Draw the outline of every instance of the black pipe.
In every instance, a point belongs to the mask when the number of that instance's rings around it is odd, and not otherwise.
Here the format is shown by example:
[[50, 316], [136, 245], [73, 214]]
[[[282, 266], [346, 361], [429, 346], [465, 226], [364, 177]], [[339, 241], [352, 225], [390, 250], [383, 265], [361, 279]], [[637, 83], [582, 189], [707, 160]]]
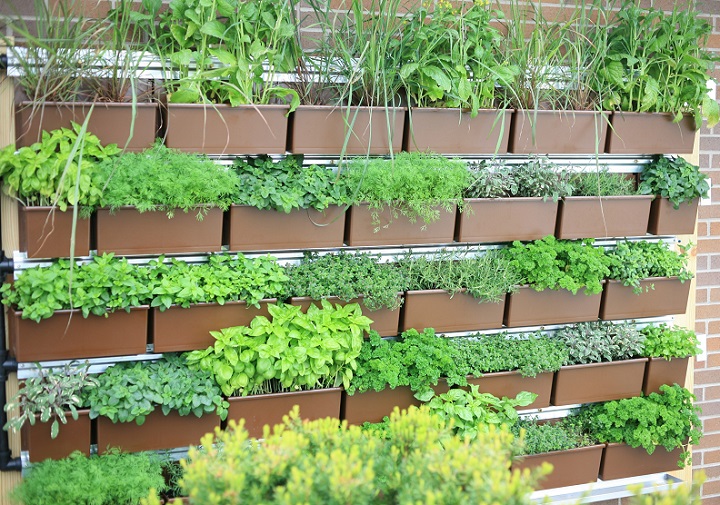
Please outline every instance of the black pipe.
[[3, 70], [7, 69], [8, 63], [8, 59], [6, 54], [0, 54], [0, 70]]
[[[18, 366], [17, 361], [13, 358], [9, 357], [8, 352], [5, 348], [6, 337], [5, 334], [5, 325], [3, 322], [0, 326], [0, 371], [0, 471], [22, 471], [22, 463], [19, 457], [13, 458], [10, 448], [8, 432], [3, 428], [7, 421], [7, 414], [5, 410], [5, 405], [7, 404], [6, 391], [6, 385], [9, 373], [18, 371]], [[13, 272], [14, 267], [12, 259], [5, 257], [3, 252], [0, 251], [0, 282], [4, 283], [5, 274]]]

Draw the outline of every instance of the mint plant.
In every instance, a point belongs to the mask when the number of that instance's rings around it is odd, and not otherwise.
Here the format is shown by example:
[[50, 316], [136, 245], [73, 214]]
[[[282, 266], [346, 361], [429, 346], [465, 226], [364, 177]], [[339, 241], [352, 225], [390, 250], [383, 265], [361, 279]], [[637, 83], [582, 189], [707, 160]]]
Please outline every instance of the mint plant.
[[677, 277], [683, 282], [693, 279], [693, 274], [688, 268], [688, 256], [686, 248], [680, 247], [680, 252], [672, 251], [666, 242], [624, 241], [616, 244], [615, 248], [607, 253], [607, 257], [610, 261], [608, 278], [620, 281], [626, 286], [631, 286], [636, 294], [644, 292], [640, 282], [645, 279], [652, 277]]
[[644, 341], [643, 356], [663, 358], [667, 360], [674, 358], [683, 358], [700, 354], [699, 341], [694, 331], [678, 326], [669, 326], [663, 322], [657, 325], [649, 325], [640, 330], [645, 337]]
[[304, 314], [298, 306], [279, 304], [271, 304], [267, 306], [271, 317], [258, 316], [253, 319], [249, 327], [241, 326], [227, 328], [211, 333], [216, 340], [215, 344], [206, 349], [187, 353], [184, 358], [191, 370], [201, 370], [211, 374], [225, 395], [247, 395], [286, 391], [293, 391], [332, 387], [349, 386], [357, 366], [356, 360], [361, 350], [364, 332], [368, 332], [371, 320], [363, 315], [358, 304], [335, 305], [323, 300], [321, 309], [312, 304]]
[[295, 209], [313, 209], [321, 211], [332, 205], [346, 205], [349, 201], [349, 194], [344, 179], [339, 179], [335, 173], [328, 168], [315, 165], [302, 167], [303, 156], [297, 155], [286, 157], [276, 162], [267, 156], [235, 160], [233, 168], [239, 179], [234, 197], [234, 203], [251, 206], [261, 209], [270, 209], [287, 213]]
[[81, 394], [83, 390], [89, 390], [98, 386], [98, 381], [88, 373], [90, 364], [86, 362], [83, 366], [75, 362], [65, 364], [59, 371], [49, 368], [43, 368], [40, 364], [36, 364], [36, 374], [23, 381], [18, 392], [4, 407], [6, 412], [10, 412], [15, 409], [19, 409], [19, 416], [9, 418], [3, 429], [17, 431], [27, 422], [34, 426], [38, 418], [41, 423], [47, 423], [52, 420], [50, 427], [51, 439], [56, 438], [59, 432], [60, 423], [67, 424], [68, 415], [75, 420], [79, 418], [78, 409], [85, 407]]
[[602, 292], [602, 282], [609, 274], [610, 260], [601, 247], [595, 247], [592, 239], [578, 241], [558, 240], [551, 236], [525, 244], [516, 241], [509, 247], [502, 250], [503, 254], [510, 259], [510, 265], [519, 273], [522, 283], [527, 284], [538, 292], [547, 289], [565, 289], [575, 294], [584, 287], [586, 296]]
[[672, 158], [660, 157], [645, 166], [640, 174], [640, 182], [638, 190], [641, 194], [650, 194], [669, 199], [675, 209], [679, 208], [681, 203], [689, 202], [694, 199], [707, 197], [710, 189], [710, 185], [708, 177], [700, 171], [699, 166], [692, 164], [680, 157]]
[[567, 350], [567, 358], [563, 365], [570, 365], [618, 361], [627, 360], [643, 356], [643, 343], [646, 337], [630, 323], [617, 323], [597, 321], [596, 322], [580, 323], [562, 328], [555, 333], [554, 338], [561, 342]]

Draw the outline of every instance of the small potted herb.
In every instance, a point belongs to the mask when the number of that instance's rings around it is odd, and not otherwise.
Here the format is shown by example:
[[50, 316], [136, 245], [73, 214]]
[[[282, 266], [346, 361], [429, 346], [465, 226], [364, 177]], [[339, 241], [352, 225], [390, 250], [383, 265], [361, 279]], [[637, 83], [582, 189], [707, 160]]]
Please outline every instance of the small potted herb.
[[[73, 124], [71, 129], [63, 128], [43, 133], [40, 141], [18, 149], [12, 144], [0, 150], [0, 176], [6, 193], [18, 200], [20, 239], [20, 249], [26, 252], [29, 258], [42, 258], [84, 256], [89, 255], [90, 239], [90, 211], [99, 204], [103, 191], [103, 183], [97, 163], [112, 158], [121, 151], [114, 143], [103, 147], [97, 137], [85, 131], [78, 124]], [[80, 206], [73, 245], [72, 229], [75, 218], [74, 212], [68, 207]]]
[[572, 175], [570, 182], [573, 188], [572, 194], [564, 197], [561, 203], [556, 236], [562, 239], [645, 236], [648, 222], [652, 198], [645, 195], [638, 195], [635, 186], [635, 180], [632, 175], [608, 172], [607, 167], [599, 167], [596, 171], [579, 172]]
[[481, 255], [445, 251], [441, 251], [430, 256], [413, 257], [410, 253], [399, 261], [399, 267], [407, 278], [408, 290], [405, 294], [405, 305], [402, 326], [403, 330], [433, 328], [439, 332], [478, 330], [502, 327], [506, 296], [515, 290], [520, 279], [507, 257], [498, 251], [489, 251]]
[[640, 241], [635, 242], [625, 241], [619, 243], [607, 253], [610, 262], [608, 279], [603, 296], [603, 307], [599, 316], [604, 320], [623, 319], [685, 313], [690, 289], [690, 281], [694, 276], [688, 268], [688, 254], [686, 249], [681, 246], [679, 252], [670, 249], [667, 243]]
[[522, 286], [510, 296], [506, 313], [505, 324], [510, 327], [589, 321], [597, 320], [604, 280], [609, 273], [609, 260], [603, 249], [595, 246], [592, 239], [581, 241], [558, 240], [549, 236], [526, 244], [516, 241], [502, 252], [510, 259], [510, 265], [520, 274]]
[[429, 153], [401, 153], [391, 159], [353, 158], [339, 173], [355, 197], [351, 210], [346, 241], [350, 246], [375, 245], [403, 245], [452, 242], [454, 232], [456, 208], [463, 209], [462, 191], [468, 185], [469, 173], [464, 162]]
[[690, 454], [686, 449], [688, 444], [697, 445], [701, 436], [702, 424], [698, 416], [700, 408], [694, 405], [695, 395], [678, 385], [662, 385], [657, 393], [588, 406], [580, 414], [588, 432], [600, 441], [608, 443], [600, 470], [600, 479], [608, 480], [669, 471], [684, 467], [690, 460]]
[[710, 188], [709, 178], [699, 170], [699, 166], [690, 163], [682, 158], [659, 157], [651, 163], [645, 166], [640, 175], [639, 193], [655, 195], [651, 208], [648, 232], [655, 235], [666, 235], [689, 234], [694, 233], [697, 215], [697, 209], [700, 198], [707, 198]]
[[[23, 451], [28, 451], [32, 462], [42, 461], [47, 458], [57, 459], [66, 457], [75, 451], [81, 451], [86, 455], [90, 455], [90, 432], [91, 424], [89, 414], [82, 396], [82, 390], [98, 386], [97, 380], [88, 374], [89, 364], [82, 366], [75, 363], [68, 363], [58, 371], [36, 364], [35, 374], [22, 382], [19, 391], [4, 407], [7, 413], [19, 408], [19, 415], [8, 420], [3, 429], [17, 431], [22, 430], [21, 442]], [[64, 426], [61, 434], [60, 424]]]
[[535, 240], [554, 234], [558, 208], [558, 201], [571, 193], [570, 175], [568, 171], [559, 170], [557, 166], [546, 158], [537, 157], [518, 165], [484, 162], [470, 166], [470, 179], [468, 187], [464, 189], [463, 196], [468, 210], [458, 215], [458, 230], [456, 239], [460, 242], [500, 242], [516, 240]]
[[229, 215], [229, 250], [253, 250], [306, 249], [342, 246], [345, 223], [345, 207], [349, 200], [348, 189], [331, 168], [314, 165], [303, 167], [303, 156], [288, 156], [276, 162], [266, 156], [236, 160], [233, 168], [239, 180]]
[[289, 279], [286, 285], [285, 298], [290, 298], [290, 303], [302, 306], [304, 311], [312, 303], [319, 305], [318, 301], [324, 299], [336, 303], [360, 303], [364, 315], [372, 319], [371, 329], [378, 332], [382, 336], [397, 336], [399, 328], [400, 308], [404, 300], [403, 294], [407, 287], [407, 279], [405, 273], [394, 264], [381, 262], [379, 256], [360, 253], [354, 254], [340, 252], [321, 255], [307, 253], [298, 264], [286, 266], [286, 272]]
[[158, 361], [126, 362], [111, 366], [97, 377], [97, 386], [86, 393], [86, 401], [90, 408], [90, 419], [97, 419], [97, 430], [98, 450], [103, 453], [113, 446], [129, 452], [169, 449], [198, 443], [202, 435], [220, 426], [220, 421], [226, 418], [228, 411], [228, 403], [222, 396], [221, 391], [209, 372], [201, 370], [191, 370], [180, 355], [166, 355]]
[[257, 316], [246, 326], [225, 328], [212, 334], [216, 342], [207, 349], [186, 354], [185, 359], [191, 369], [210, 373], [230, 402], [229, 415], [230, 420], [245, 419], [245, 427], [252, 437], [262, 438], [264, 425], [277, 423], [295, 405], [299, 404], [304, 420], [331, 417], [338, 419], [340, 415], [341, 384], [348, 388], [358, 367], [357, 359], [362, 347], [363, 333], [368, 331], [371, 320], [363, 315], [358, 304], [334, 305], [323, 299], [321, 308], [312, 304], [304, 313], [299, 306], [280, 304], [268, 305], [269, 317]]
[[514, 435], [522, 441], [520, 457], [515, 460], [512, 465], [513, 470], [534, 469], [546, 463], [552, 464], [553, 472], [540, 481], [540, 489], [546, 489], [597, 482], [604, 445], [598, 444], [596, 439], [584, 431], [581, 423], [573, 415], [562, 419], [546, 422], [541, 422], [533, 418], [520, 419], [512, 428]]
[[643, 355], [649, 358], [648, 366], [643, 388], [644, 393], [658, 392], [662, 384], [685, 384], [687, 369], [690, 357], [700, 354], [699, 341], [694, 331], [677, 326], [669, 326], [664, 323], [656, 325], [649, 325], [640, 330], [645, 337]]
[[568, 350], [568, 358], [561, 368], [556, 372], [551, 401], [552, 405], [567, 405], [611, 400], [636, 396], [641, 393], [647, 358], [642, 358], [644, 336], [632, 324], [626, 323], [617, 324], [597, 321], [588, 323], [581, 323], [558, 330], [554, 337], [562, 342]]
[[100, 167], [104, 188], [101, 203], [103, 207], [97, 211], [97, 248], [99, 253], [112, 252], [119, 254], [158, 254], [220, 251], [222, 244], [222, 231], [223, 211], [229, 208], [238, 180], [223, 167], [203, 157], [170, 149], [159, 143], [150, 149], [139, 153], [126, 153], [115, 159], [105, 161]]

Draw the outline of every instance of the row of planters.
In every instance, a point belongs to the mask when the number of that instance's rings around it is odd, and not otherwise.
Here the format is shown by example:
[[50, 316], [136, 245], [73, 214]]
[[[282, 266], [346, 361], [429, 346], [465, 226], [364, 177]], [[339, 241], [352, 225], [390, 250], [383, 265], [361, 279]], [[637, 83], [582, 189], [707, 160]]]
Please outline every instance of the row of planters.
[[[11, 145], [0, 151], [0, 173], [6, 192], [19, 200], [20, 247], [30, 258], [69, 257], [74, 238], [74, 256], [87, 256], [90, 250], [127, 255], [216, 252], [226, 247], [232, 251], [244, 251], [396, 245], [499, 242], [537, 239], [553, 234], [562, 239], [683, 234], [693, 234], [699, 198], [707, 195], [709, 187], [705, 175], [683, 159], [659, 158], [643, 168], [637, 188], [634, 177], [599, 168], [586, 172], [573, 172], [540, 158], [514, 166], [496, 162], [473, 164], [428, 153], [402, 153], [391, 159], [353, 158], [336, 170], [316, 165], [302, 167], [302, 156], [274, 161], [266, 156], [235, 161], [230, 169], [201, 156], [187, 154], [158, 145], [140, 153], [121, 153], [115, 144], [103, 147], [98, 138], [75, 125], [73, 130], [61, 129], [44, 134], [41, 142], [17, 150]], [[72, 149], [77, 141], [85, 145], [82, 157]], [[80, 219], [70, 210], [78, 204]]]
[[[540, 334], [520, 335], [515, 342], [502, 335], [453, 340], [436, 337], [432, 330], [406, 332], [400, 341], [384, 341], [374, 332], [368, 342], [361, 334], [369, 329], [370, 320], [362, 315], [358, 305], [335, 306], [324, 301], [322, 308], [310, 307], [306, 313], [291, 305], [270, 305], [270, 317], [259, 316], [248, 325], [214, 331], [215, 345], [181, 356], [168, 354], [158, 361], [116, 364], [95, 378], [87, 374], [87, 366], [76, 369], [70, 364], [58, 372], [38, 367], [38, 375], [28, 379], [7, 409], [21, 409], [5, 428], [23, 429], [22, 443], [33, 461], [64, 456], [76, 449], [88, 452], [90, 443], [97, 443], [101, 453], [114, 446], [129, 451], [163, 449], [193, 444], [227, 419], [242, 419], [251, 437], [267, 437], [263, 425], [277, 423], [293, 405], [299, 405], [302, 419], [324, 418], [345, 419], [351, 424], [380, 421], [396, 407], [406, 407], [423, 401], [441, 417], [453, 417], [456, 429], [464, 436], [476, 437], [481, 425], [517, 419], [515, 408], [542, 408], [551, 394], [536, 390], [557, 370], [552, 399], [559, 398], [563, 381], [581, 382], [577, 363], [655, 354], [674, 366], [698, 351], [694, 333], [677, 328], [647, 326], [641, 334], [631, 326], [606, 324], [568, 329], [558, 338]], [[571, 383], [569, 402], [639, 396], [642, 385], [643, 372], [635, 389], [612, 376], [608, 382], [625, 389], [612, 393], [596, 377], [580, 386]], [[648, 367], [645, 383], [647, 399], [670, 398], [667, 383], [684, 381], [684, 375], [660, 374]], [[670, 388], [688, 402], [691, 395], [676, 385]], [[601, 375], [619, 375], [617, 367]], [[661, 444], [655, 439], [644, 448]], [[386, 394], [362, 393], [374, 389]], [[537, 376], [524, 382], [520, 376]], [[667, 396], [656, 394], [657, 385]], [[95, 430], [89, 425], [97, 418]]]
[[[594, 443], [595, 437], [587, 433], [579, 416], [553, 424], [522, 422], [513, 426], [512, 434], [504, 427], [497, 430], [480, 429], [473, 440], [461, 439], [448, 421], [424, 408], [413, 408], [402, 412], [396, 411], [382, 427], [337, 426], [337, 421], [327, 419], [301, 423], [295, 411], [268, 432], [263, 444], [252, 445], [244, 426], [232, 424], [229, 429], [204, 436], [201, 447], [191, 448], [187, 458], [179, 463], [164, 462], [152, 454], [107, 454], [87, 458], [77, 453], [61, 462], [50, 460], [34, 465], [11, 496], [20, 504], [52, 503], [56, 505], [75, 505], [92, 496], [96, 505], [181, 503], [206, 504], [211, 493], [222, 492], [224, 496], [258, 496], [257, 504], [292, 504], [300, 497], [311, 503], [320, 496], [329, 503], [376, 504], [406, 504], [439, 500], [443, 503], [504, 503], [531, 504], [530, 493], [539, 486], [550, 487], [554, 478], [580, 470], [556, 461], [553, 473], [548, 467], [523, 470], [534, 456], [525, 456], [525, 462], [519, 462], [516, 455], [521, 446], [525, 452], [560, 451], [555, 454], [571, 454], [574, 447]], [[693, 486], [680, 486], [670, 491], [632, 498], [628, 504], [639, 505], [648, 501], [687, 505], [698, 505], [701, 480]], [[611, 444], [605, 452], [605, 473], [612, 470], [612, 451], [615, 444]], [[598, 475], [597, 465], [594, 472], [585, 482], [594, 482]], [[171, 502], [159, 499], [178, 496], [184, 497]], [[232, 498], [215, 502], [230, 505]], [[656, 432], [654, 427], [636, 433]], [[661, 398], [662, 404], [677, 404]]]
[[81, 265], [60, 259], [49, 266], [28, 267], [0, 289], [3, 304], [7, 306], [10, 352], [20, 362], [143, 354], [150, 343], [158, 353], [201, 349], [212, 343], [211, 330], [248, 324], [256, 315], [267, 315], [268, 306], [279, 299], [304, 308], [325, 299], [342, 303], [361, 302], [364, 315], [373, 321], [371, 328], [386, 337], [408, 329], [435, 328], [439, 333], [601, 320], [617, 320], [685, 313], [692, 275], [687, 268], [687, 251], [674, 252], [666, 242], [620, 242], [609, 252], [586, 241], [562, 241], [549, 236], [539, 241], [520, 243], [481, 254], [442, 251], [431, 255], [404, 254], [393, 262], [382, 262], [379, 256], [361, 253], [308, 254], [299, 263], [282, 266], [271, 256], [248, 258], [242, 255], [212, 254], [206, 263], [192, 263], [161, 257], [141, 266], [107, 253]]
[[[58, 127], [57, 118], [80, 121], [91, 105], [73, 102], [125, 102], [125, 125], [116, 120], [108, 127], [117, 137], [103, 140], [138, 149], [154, 143], [156, 106], [137, 107], [138, 97], [148, 96], [134, 78], [144, 63], [124, 49], [134, 48], [137, 56], [153, 55], [163, 62], [167, 76], [162, 85], [168, 104], [165, 135], [169, 146], [192, 151], [234, 154], [284, 153], [327, 154], [384, 154], [404, 148], [449, 153], [639, 153], [691, 152], [696, 131], [706, 116], [710, 127], [718, 121], [718, 104], [707, 96], [708, 71], [714, 67], [714, 57], [703, 48], [712, 27], [690, 10], [678, 9], [669, 14], [624, 1], [620, 17], [600, 6], [577, 6], [562, 23], [545, 19], [541, 6], [528, 7], [511, 1], [509, 18], [487, 5], [441, 5], [431, 11], [421, 5], [408, 8], [399, 0], [351, 1], [345, 13], [320, 2], [310, 2], [307, 19], [297, 19], [297, 1], [252, 0], [237, 8], [195, 0], [184, 0], [163, 10], [159, 1], [146, 1], [138, 11], [130, 0], [122, 0], [106, 19], [64, 24], [67, 13], [46, 8], [36, 14], [42, 32], [35, 37], [22, 19], [6, 19], [13, 31], [27, 36], [27, 51], [12, 49], [20, 86], [30, 100], [22, 104], [17, 121], [18, 139], [28, 144], [38, 140], [40, 131]], [[122, 106], [96, 104], [88, 123], [99, 132], [101, 117]], [[148, 138], [133, 131], [133, 120], [150, 133]], [[293, 74], [291, 83], [278, 83], [278, 73]], [[659, 121], [655, 126], [641, 126], [646, 116]], [[56, 123], [44, 126], [40, 120], [53, 117]], [[136, 121], [141, 110], [151, 118]]]

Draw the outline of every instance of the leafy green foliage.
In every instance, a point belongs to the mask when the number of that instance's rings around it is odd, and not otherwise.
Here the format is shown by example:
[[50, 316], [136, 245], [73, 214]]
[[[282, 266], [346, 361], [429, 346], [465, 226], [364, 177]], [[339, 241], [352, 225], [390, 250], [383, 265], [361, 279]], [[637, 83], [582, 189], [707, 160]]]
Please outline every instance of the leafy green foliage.
[[699, 341], [694, 331], [677, 326], [671, 327], [664, 323], [657, 325], [648, 325], [640, 331], [645, 337], [644, 343], [643, 356], [652, 357], [660, 357], [669, 360], [672, 358], [682, 358], [695, 355], [700, 354]]
[[276, 297], [284, 291], [288, 278], [283, 269], [272, 256], [262, 256], [254, 258], [248, 258], [239, 253], [234, 256], [223, 254], [209, 256], [207, 263], [191, 264], [175, 259], [166, 264], [163, 257], [150, 262], [147, 268], [148, 284], [151, 295], [150, 305], [163, 311], [175, 305], [187, 308], [192, 304], [203, 303], [217, 303], [221, 305], [228, 301], [245, 301], [248, 306], [259, 307], [260, 300]]
[[302, 167], [302, 156], [288, 156], [275, 162], [270, 157], [262, 156], [245, 160], [235, 159], [234, 169], [240, 179], [234, 200], [237, 204], [253, 206], [259, 209], [271, 209], [288, 213], [294, 209], [314, 209], [321, 211], [332, 205], [346, 205], [349, 200], [348, 188], [344, 184], [344, 179], [339, 179], [332, 170], [316, 165]]
[[43, 131], [41, 141], [16, 150], [13, 144], [0, 150], [0, 177], [3, 181], [6, 193], [19, 199], [26, 206], [44, 206], [57, 205], [62, 212], [75, 204], [92, 207], [98, 204], [103, 192], [103, 181], [98, 170], [98, 163], [104, 160], [109, 160], [121, 150], [114, 144], [103, 147], [97, 137], [87, 132], [81, 135], [81, 127], [74, 123], [72, 129], [62, 128], [48, 132]]
[[640, 175], [640, 182], [638, 190], [642, 194], [652, 194], [669, 199], [675, 209], [679, 208], [681, 203], [689, 202], [694, 199], [707, 197], [710, 187], [708, 177], [700, 171], [699, 166], [694, 165], [679, 157], [673, 158], [660, 157], [644, 167]]
[[[590, 433], [602, 442], [623, 443], [635, 448], [641, 446], [647, 450], [648, 454], [652, 454], [658, 445], [669, 451], [682, 447], [689, 443], [695, 445], [700, 441], [702, 424], [698, 416], [700, 408], [693, 405], [694, 394], [676, 384], [672, 386], [666, 385], [660, 386], [661, 394], [653, 393], [647, 396], [630, 398], [593, 405], [585, 408], [580, 414]], [[690, 461], [690, 452], [684, 452], [677, 466], [683, 467]]]
[[627, 177], [625, 174], [609, 172], [607, 168], [603, 168], [596, 171], [580, 172], [573, 174], [570, 182], [573, 187], [572, 196], [619, 196], [636, 194], [635, 184], [634, 179]]
[[518, 370], [524, 377], [535, 377], [538, 373], [558, 371], [568, 358], [568, 350], [559, 340], [548, 336], [540, 332], [523, 334], [517, 338], [512, 338], [506, 334], [478, 335], [467, 338], [455, 338], [450, 340], [451, 345], [456, 348], [454, 360], [462, 368], [467, 367], [470, 374], [479, 377], [486, 373]]
[[143, 498], [165, 488], [160, 460], [147, 453], [126, 454], [112, 452], [98, 456], [87, 457], [77, 451], [64, 460], [49, 460], [33, 465], [28, 474], [11, 493], [12, 499], [24, 505], [115, 505], [119, 504], [136, 505]]
[[19, 408], [19, 416], [9, 418], [3, 429], [17, 431], [27, 422], [34, 426], [38, 416], [40, 422], [45, 423], [52, 421], [50, 429], [51, 438], [56, 438], [59, 432], [60, 423], [66, 424], [68, 413], [74, 420], [78, 419], [78, 409], [84, 406], [80, 394], [84, 388], [90, 389], [97, 386], [97, 380], [88, 374], [89, 362], [82, 366], [72, 362], [64, 365], [58, 372], [51, 368], [44, 369], [40, 364], [36, 364], [36, 374], [23, 381], [18, 392], [4, 407], [7, 413]]
[[575, 294], [584, 287], [586, 296], [602, 292], [602, 282], [609, 273], [610, 260], [602, 248], [593, 246], [593, 239], [578, 241], [557, 240], [552, 235], [542, 239], [525, 244], [518, 241], [513, 242], [512, 246], [501, 251], [511, 260], [510, 265], [519, 272], [523, 283], [528, 284], [537, 291], [548, 289], [565, 289]]
[[413, 222], [419, 219], [426, 225], [439, 219], [440, 213], [439, 207], [449, 212], [457, 206], [463, 207], [462, 191], [468, 185], [469, 173], [464, 162], [429, 153], [409, 153], [403, 152], [391, 159], [381, 159], [355, 158], [350, 161], [348, 166], [341, 171], [340, 177], [345, 179], [348, 186], [355, 192], [354, 202], [368, 202], [373, 211], [374, 222], [379, 224], [378, 215], [387, 208], [395, 219], [401, 214]]
[[284, 297], [307, 296], [317, 301], [327, 297], [337, 297], [347, 302], [358, 298], [362, 298], [362, 304], [372, 311], [382, 308], [397, 310], [403, 299], [397, 295], [406, 290], [408, 283], [404, 272], [391, 263], [380, 263], [380, 255], [339, 252], [337, 253], [321, 255], [306, 253], [300, 263], [286, 266], [286, 272], [289, 279]]
[[635, 293], [640, 294], [644, 289], [639, 285], [642, 280], [652, 277], [677, 277], [683, 282], [690, 280], [694, 276], [687, 266], [688, 258], [687, 251], [683, 248], [678, 252], [672, 251], [666, 242], [657, 242], [657, 243], [642, 241], [633, 242], [627, 241], [616, 243], [616, 248], [606, 254], [610, 261], [608, 278], [620, 281], [626, 286], [632, 286]]
[[562, 342], [568, 351], [568, 359], [562, 364], [567, 365], [619, 361], [631, 359], [643, 356], [643, 349], [644, 335], [629, 323], [617, 323], [597, 321], [596, 322], [580, 323], [562, 328], [556, 332], [555, 338]]
[[510, 428], [518, 419], [517, 407], [527, 406], [535, 401], [537, 394], [524, 391], [519, 393], [514, 399], [505, 397], [500, 399], [489, 393], [480, 393], [478, 385], [472, 384], [468, 390], [454, 388], [447, 392], [434, 397], [429, 401], [428, 406], [431, 412], [448, 421], [452, 421], [457, 435], [464, 438], [475, 439], [480, 432], [487, 431], [490, 426], [503, 425]]
[[135, 422], [139, 425], [143, 424], [147, 416], [160, 407], [164, 415], [168, 415], [171, 411], [176, 411], [182, 416], [193, 414], [197, 417], [207, 414], [216, 413], [223, 419], [227, 417], [228, 402], [222, 397], [220, 389], [213, 379], [211, 374], [203, 370], [191, 370], [180, 355], [164, 355], [162, 359], [154, 361], [120, 363], [110, 367], [98, 377], [98, 386], [85, 391], [86, 402], [90, 407], [90, 418], [104, 416], [115, 422]]
[[194, 351], [184, 356], [191, 370], [202, 370], [210, 373], [226, 395], [243, 395], [333, 387], [341, 385], [349, 386], [357, 365], [356, 360], [361, 350], [364, 332], [368, 332], [371, 320], [363, 315], [358, 304], [333, 305], [323, 299], [321, 308], [311, 305], [304, 314], [298, 306], [271, 303], [268, 307], [271, 318], [259, 315], [253, 319], [249, 327], [237, 326], [210, 333], [216, 340], [215, 344], [204, 350]]
[[101, 315], [121, 309], [126, 310], [147, 303], [150, 292], [147, 277], [143, 268], [131, 264], [125, 259], [116, 259], [112, 253], [94, 257], [89, 263], [71, 266], [70, 262], [62, 259], [46, 267], [39, 266], [23, 270], [13, 284], [7, 283], [0, 288], [3, 304], [16, 307], [22, 311], [22, 318], [37, 321], [51, 317], [56, 310], [75, 308], [82, 311], [83, 317], [87, 317], [91, 314]]
[[561, 170], [553, 163], [546, 158], [539, 157], [518, 165], [508, 165], [504, 163], [494, 163], [482, 162], [470, 168], [470, 183], [463, 193], [466, 198], [538, 197], [549, 198], [556, 201], [565, 196], [571, 195], [574, 189], [571, 183], [571, 171]]
[[168, 148], [157, 142], [154, 147], [139, 153], [128, 152], [117, 158], [106, 161], [99, 166], [105, 187], [100, 204], [113, 210], [126, 205], [135, 206], [140, 212], [153, 211], [166, 211], [171, 218], [176, 209], [198, 211], [198, 220], [210, 206], [226, 210], [232, 202], [232, 196], [238, 184], [237, 178], [223, 166], [217, 164], [205, 157]]
[[[366, 505], [408, 505], [420, 503], [443, 503], [447, 504], [482, 503], [526, 504], [538, 474], [509, 473], [513, 437], [506, 429], [478, 433], [474, 442], [452, 435], [451, 426], [425, 408], [396, 411], [391, 415], [386, 432], [381, 435], [370, 433], [357, 426], [338, 425], [336, 420], [329, 419], [301, 422], [296, 407], [280, 426], [266, 428], [263, 443], [251, 442], [246, 430], [232, 422], [228, 430], [206, 435], [202, 441], [202, 448], [191, 448], [184, 478], [191, 500], [206, 503], [209, 496], [218, 496], [212, 503], [219, 505], [232, 505], [239, 495], [258, 505], [289, 505], [295, 503], [316, 503]], [[144, 505], [159, 505], [157, 498], [152, 496]]]
[[429, 328], [420, 333], [414, 329], [405, 331], [399, 340], [384, 340], [375, 332], [371, 332], [369, 340], [364, 341], [357, 359], [357, 368], [347, 391], [351, 394], [372, 390], [381, 391], [388, 387], [409, 386], [418, 398], [427, 398], [432, 392], [430, 386], [437, 385], [440, 378], [444, 377], [449, 385], [467, 385], [466, 377], [470, 371], [455, 359], [455, 347], [447, 339], [436, 336], [434, 330]]
[[585, 432], [581, 422], [573, 416], [569, 416], [554, 422], [540, 422], [535, 418], [521, 419], [513, 426], [512, 430], [516, 437], [522, 439], [522, 454], [532, 455], [556, 451], [560, 451], [595, 445], [597, 440]]
[[482, 255], [473, 255], [448, 251], [441, 251], [431, 256], [413, 256], [409, 253], [399, 261], [399, 266], [408, 280], [409, 289], [416, 290], [443, 289], [452, 296], [463, 290], [481, 302], [498, 303], [503, 300], [506, 294], [515, 290], [521, 279], [507, 257], [498, 251], [489, 251]]
[[669, 112], [675, 115], [675, 121], [680, 121], [684, 112], [694, 114], [696, 128], [700, 128], [703, 117], [707, 117], [710, 128], [719, 120], [719, 104], [707, 96], [708, 71], [712, 69], [718, 58], [704, 48], [712, 28], [709, 23], [692, 10], [676, 7], [669, 15], [658, 9], [641, 7], [633, 0], [625, 0], [621, 6], [616, 20], [609, 33], [607, 50], [603, 52], [604, 64], [599, 70], [599, 78], [609, 86], [602, 100], [605, 109], [640, 112]]

